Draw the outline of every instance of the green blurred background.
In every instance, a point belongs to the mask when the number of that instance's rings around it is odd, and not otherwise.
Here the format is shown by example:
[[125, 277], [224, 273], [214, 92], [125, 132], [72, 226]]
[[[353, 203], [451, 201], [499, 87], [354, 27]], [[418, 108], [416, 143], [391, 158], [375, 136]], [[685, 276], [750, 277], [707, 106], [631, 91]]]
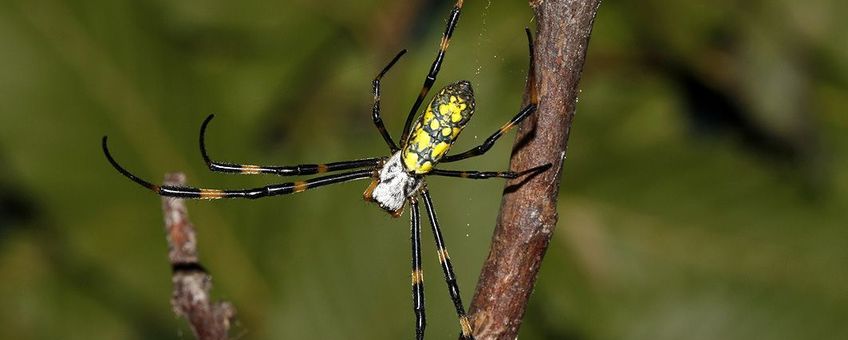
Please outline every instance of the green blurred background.
[[[522, 339], [848, 339], [848, 134], [848, 22], [846, 1], [648, 1], [603, 2], [594, 28], [561, 187], [559, 223], [522, 328]], [[410, 51], [384, 80], [384, 118], [395, 137], [434, 55], [451, 1], [93, 1], [9, 0], [0, 5], [0, 339], [189, 339], [190, 331], [170, 310], [171, 283], [159, 199], [118, 175], [100, 154], [100, 137], [107, 133], [117, 160], [143, 177], [158, 181], [166, 171], [185, 170], [191, 183], [224, 188], [259, 186], [283, 179], [213, 174], [206, 171], [196, 147], [198, 126], [207, 113], [219, 114], [209, 127], [208, 142], [213, 157], [224, 160], [270, 164], [333, 161], [387, 153], [370, 119], [370, 80], [401, 47]], [[413, 325], [409, 287], [408, 218], [394, 219], [360, 198], [366, 182], [355, 182], [292, 196], [255, 201], [191, 202], [188, 207], [199, 232], [201, 259], [215, 277], [215, 297], [231, 301], [240, 313], [232, 334], [239, 339], [412, 339]], [[437, 86], [459, 79], [471, 80], [478, 96], [477, 114], [456, 147], [462, 149], [479, 142], [519, 109], [527, 63], [523, 27], [535, 24], [525, 1], [468, 1]], [[495, 220], [503, 185], [499, 180], [479, 181], [433, 178], [429, 181], [466, 302], [470, 301]], [[424, 239], [429, 339], [452, 339], [459, 332], [428, 232]], [[451, 168], [494, 170], [507, 168], [511, 136], [486, 155]]]

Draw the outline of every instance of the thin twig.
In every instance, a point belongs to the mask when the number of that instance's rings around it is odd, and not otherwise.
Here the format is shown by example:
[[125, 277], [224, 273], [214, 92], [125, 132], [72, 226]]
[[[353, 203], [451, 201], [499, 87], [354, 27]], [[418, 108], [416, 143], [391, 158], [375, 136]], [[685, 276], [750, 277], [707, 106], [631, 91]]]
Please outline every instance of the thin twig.
[[489, 255], [484, 264], [470, 308], [475, 338], [479, 340], [498, 339], [516, 339], [542, 260], [557, 222], [557, 200], [561, 171], [577, 100], [578, 87], [591, 31], [600, 0], [530, 0], [537, 20], [537, 32], [534, 76], [527, 79], [535, 82], [539, 97], [538, 111], [519, 127], [510, 165], [511, 170], [518, 171], [549, 163], [554, 165], [550, 170], [523, 182], [519, 178], [507, 184]]
[[[212, 302], [209, 295], [212, 286], [211, 277], [201, 265], [198, 260], [197, 244], [194, 228], [188, 217], [188, 213], [183, 200], [163, 197], [162, 204], [169, 250], [169, 258], [173, 273], [172, 275], [173, 289], [171, 301], [175, 314], [187, 319], [196, 338], [203, 340], [222, 340], [227, 339], [231, 321], [235, 319], [235, 308], [228, 302]], [[165, 175], [164, 185], [184, 186], [186, 182], [185, 175], [181, 173], [170, 173]]]

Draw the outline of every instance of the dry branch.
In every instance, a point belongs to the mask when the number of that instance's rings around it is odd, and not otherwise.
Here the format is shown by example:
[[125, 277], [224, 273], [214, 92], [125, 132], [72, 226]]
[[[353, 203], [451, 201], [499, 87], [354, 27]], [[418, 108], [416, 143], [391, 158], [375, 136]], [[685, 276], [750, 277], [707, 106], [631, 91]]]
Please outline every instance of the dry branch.
[[[183, 200], [163, 197], [162, 204], [169, 250], [169, 259], [173, 272], [172, 276], [173, 288], [171, 303], [176, 314], [187, 319], [196, 338], [203, 340], [222, 340], [227, 339], [231, 321], [235, 315], [235, 308], [227, 302], [212, 302], [210, 298], [211, 282], [211, 277], [199, 263], [196, 239], [194, 228], [188, 218], [188, 214]], [[168, 185], [181, 186], [185, 185], [185, 175], [181, 173], [166, 174], [164, 184]]]
[[539, 95], [538, 111], [519, 127], [510, 164], [510, 170], [518, 171], [549, 163], [554, 165], [550, 170], [519, 184], [520, 178], [507, 184], [489, 254], [484, 264], [470, 308], [475, 337], [479, 340], [498, 339], [516, 339], [542, 260], [557, 222], [557, 200], [561, 171], [577, 100], [578, 88], [592, 26], [601, 0], [531, 0], [530, 4], [534, 11], [537, 22], [534, 77], [528, 77], [528, 81], [534, 81]]

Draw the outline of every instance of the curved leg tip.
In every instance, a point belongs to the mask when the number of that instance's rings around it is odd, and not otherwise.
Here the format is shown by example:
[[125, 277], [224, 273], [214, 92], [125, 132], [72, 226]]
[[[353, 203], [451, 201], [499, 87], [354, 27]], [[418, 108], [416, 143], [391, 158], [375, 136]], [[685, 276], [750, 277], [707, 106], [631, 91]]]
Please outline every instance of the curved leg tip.
[[159, 186], [155, 185], [140, 178], [131, 173], [119, 164], [113, 157], [110, 152], [108, 148], [107, 141], [108, 137], [103, 135], [102, 142], [102, 147], [104, 154], [109, 162], [119, 173], [140, 185], [153, 191], [159, 193]]
[[202, 127], [205, 128], [205, 126], [216, 116], [213, 114], [209, 114], [204, 120], [202, 124]]

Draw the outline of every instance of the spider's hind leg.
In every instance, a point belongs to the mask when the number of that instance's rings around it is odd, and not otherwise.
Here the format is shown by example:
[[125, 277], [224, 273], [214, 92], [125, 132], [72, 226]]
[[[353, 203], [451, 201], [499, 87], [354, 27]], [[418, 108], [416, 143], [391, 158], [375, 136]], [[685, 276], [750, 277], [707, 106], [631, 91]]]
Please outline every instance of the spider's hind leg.
[[424, 188], [421, 193], [431, 224], [435, 242], [437, 247], [437, 254], [441, 265], [451, 298], [455, 307], [461, 328], [461, 339], [466, 340], [473, 340], [472, 329], [461, 299], [460, 291], [444, 241], [429, 192]]
[[424, 332], [426, 325], [425, 307], [424, 300], [424, 283], [423, 272], [421, 266], [421, 231], [419, 205], [416, 198], [410, 198], [411, 226], [412, 262], [412, 271], [411, 276], [412, 286], [413, 308], [416, 320], [415, 324], [416, 340], [424, 340]]

